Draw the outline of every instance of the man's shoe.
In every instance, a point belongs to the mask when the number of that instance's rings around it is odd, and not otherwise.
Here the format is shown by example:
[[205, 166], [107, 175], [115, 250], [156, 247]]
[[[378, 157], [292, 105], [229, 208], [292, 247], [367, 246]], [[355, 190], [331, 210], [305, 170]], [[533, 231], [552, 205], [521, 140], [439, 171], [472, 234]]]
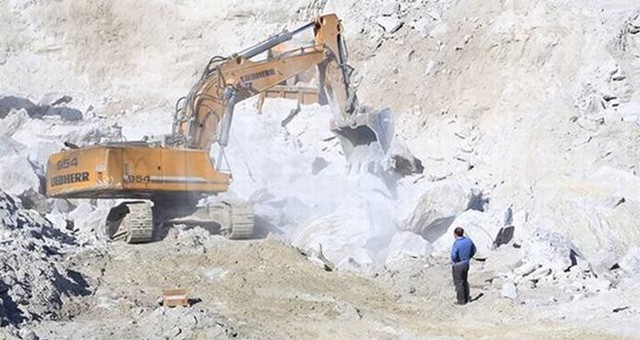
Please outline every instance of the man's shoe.
[[467, 303], [455, 302], [454, 301], [454, 305], [461, 306], [465, 305]]

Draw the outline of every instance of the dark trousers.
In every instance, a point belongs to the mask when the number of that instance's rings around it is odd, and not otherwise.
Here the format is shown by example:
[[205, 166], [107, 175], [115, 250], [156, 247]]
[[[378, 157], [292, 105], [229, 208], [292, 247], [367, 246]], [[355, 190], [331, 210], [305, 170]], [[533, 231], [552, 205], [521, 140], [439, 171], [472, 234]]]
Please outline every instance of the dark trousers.
[[460, 262], [452, 265], [452, 270], [453, 280], [454, 282], [458, 304], [465, 304], [470, 301], [470, 291], [468, 281], [469, 262]]

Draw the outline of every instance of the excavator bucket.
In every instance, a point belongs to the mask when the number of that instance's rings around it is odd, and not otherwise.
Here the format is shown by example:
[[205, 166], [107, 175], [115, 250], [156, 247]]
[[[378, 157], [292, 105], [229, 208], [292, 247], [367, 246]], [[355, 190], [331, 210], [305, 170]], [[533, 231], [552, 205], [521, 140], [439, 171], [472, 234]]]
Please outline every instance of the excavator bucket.
[[337, 121], [333, 120], [331, 129], [339, 139], [348, 163], [352, 167], [359, 168], [379, 165], [387, 153], [391, 145], [394, 135], [394, 125], [392, 112], [388, 109], [384, 109], [380, 111], [370, 111], [365, 110], [355, 115], [353, 121], [349, 123]]

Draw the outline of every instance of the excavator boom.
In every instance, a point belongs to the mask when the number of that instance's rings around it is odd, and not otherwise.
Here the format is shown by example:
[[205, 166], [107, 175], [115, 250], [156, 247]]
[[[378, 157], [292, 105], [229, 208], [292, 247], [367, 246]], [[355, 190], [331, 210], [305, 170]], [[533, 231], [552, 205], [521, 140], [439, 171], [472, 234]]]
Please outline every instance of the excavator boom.
[[225, 117], [233, 114], [233, 106], [240, 101], [246, 99], [278, 84], [287, 79], [308, 69], [310, 65], [316, 65], [325, 60], [324, 50], [311, 46], [285, 58], [258, 62], [252, 61], [241, 57], [237, 57], [227, 61], [201, 81], [192, 96], [187, 98], [183, 110], [187, 115], [178, 119], [176, 128], [186, 147], [207, 150], [217, 141], [226, 146], [228, 136], [224, 134], [227, 129], [224, 125], [220, 136], [215, 134], [220, 122], [223, 122]]

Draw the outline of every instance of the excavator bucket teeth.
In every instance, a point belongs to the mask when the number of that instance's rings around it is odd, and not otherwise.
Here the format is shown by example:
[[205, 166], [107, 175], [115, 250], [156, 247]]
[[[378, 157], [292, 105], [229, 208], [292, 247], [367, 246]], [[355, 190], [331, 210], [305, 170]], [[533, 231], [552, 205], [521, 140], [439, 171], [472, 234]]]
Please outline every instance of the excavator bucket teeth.
[[332, 131], [338, 136], [347, 160], [348, 164], [359, 166], [378, 162], [382, 160], [390, 148], [394, 135], [394, 124], [392, 112], [388, 109], [384, 109], [380, 111], [358, 114], [351, 124], [334, 121], [332, 125]]

